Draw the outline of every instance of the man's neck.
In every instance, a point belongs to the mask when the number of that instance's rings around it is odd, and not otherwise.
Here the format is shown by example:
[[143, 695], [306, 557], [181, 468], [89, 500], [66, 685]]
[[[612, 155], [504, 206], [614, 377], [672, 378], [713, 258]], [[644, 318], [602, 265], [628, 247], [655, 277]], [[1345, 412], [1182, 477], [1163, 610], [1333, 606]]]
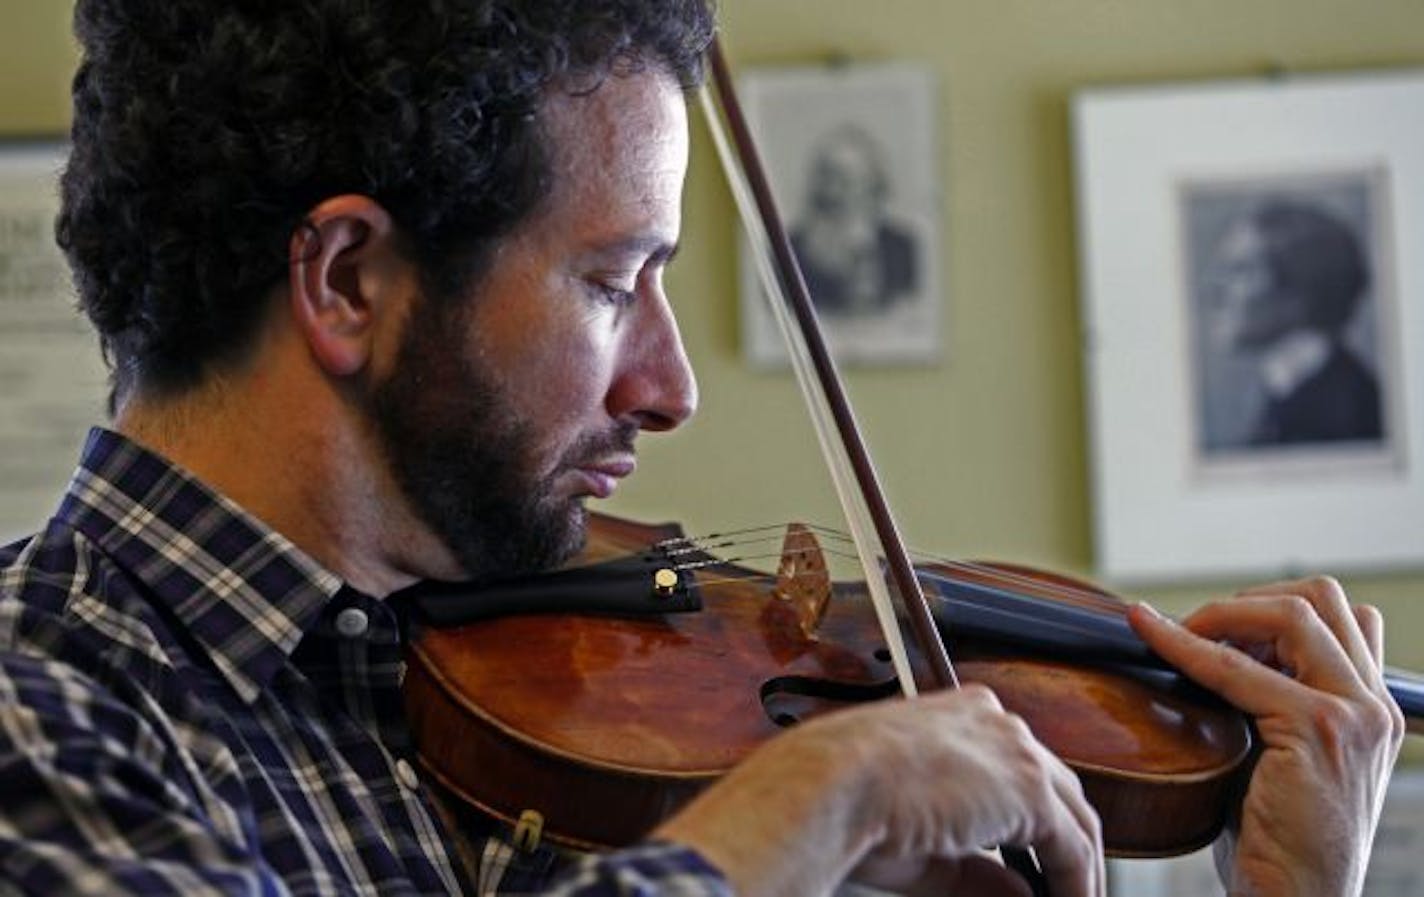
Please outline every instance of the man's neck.
[[370, 443], [371, 438], [349, 407], [318, 382], [269, 371], [269, 376], [217, 378], [180, 396], [151, 399], [136, 395], [121, 408], [113, 424], [120, 433], [177, 464], [275, 530], [316, 560], [362, 591], [381, 597], [425, 575], [458, 576], [443, 546], [409, 513]]

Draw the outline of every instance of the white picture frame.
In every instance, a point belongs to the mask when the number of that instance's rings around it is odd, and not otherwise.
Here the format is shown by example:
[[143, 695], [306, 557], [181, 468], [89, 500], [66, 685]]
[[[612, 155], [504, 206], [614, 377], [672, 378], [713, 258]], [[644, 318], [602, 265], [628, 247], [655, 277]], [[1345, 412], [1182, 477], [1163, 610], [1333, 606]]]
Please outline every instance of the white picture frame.
[[[1424, 257], [1424, 242], [1424, 71], [1082, 90], [1072, 99], [1085, 373], [1091, 447], [1096, 564], [1105, 580], [1134, 584], [1296, 573], [1306, 570], [1383, 570], [1416, 567], [1424, 560]], [[1344, 383], [1324, 397], [1304, 385]], [[1291, 240], [1293, 256], [1311, 263], [1281, 261]]]
[[[848, 365], [925, 365], [940, 360], [942, 308], [945, 300], [940, 212], [942, 206], [934, 76], [926, 66], [904, 63], [750, 68], [740, 76], [738, 92], [829, 345], [838, 362]], [[753, 368], [785, 368], [787, 353], [770, 312], [748, 239], [741, 238], [740, 299], [743, 356]]]
[[89, 427], [106, 419], [107, 374], [95, 332], [76, 307], [76, 299], [63, 255], [55, 242], [54, 227], [59, 207], [58, 180], [68, 149], [63, 140], [0, 140], [0, 482], [5, 498], [0, 504], [0, 545], [43, 528], [73, 472]]

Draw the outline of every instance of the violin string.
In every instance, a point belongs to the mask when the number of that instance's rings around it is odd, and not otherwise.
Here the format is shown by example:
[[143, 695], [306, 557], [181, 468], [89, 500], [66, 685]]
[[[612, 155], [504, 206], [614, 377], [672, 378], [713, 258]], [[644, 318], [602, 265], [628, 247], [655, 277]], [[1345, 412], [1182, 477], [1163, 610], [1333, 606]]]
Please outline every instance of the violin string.
[[[854, 564], [860, 559], [852, 553], [815, 547], [802, 548], [697, 561], [675, 563], [672, 568], [678, 572], [694, 572], [711, 567], [724, 567], [736, 564], [764, 560], [819, 556], [827, 554]], [[780, 574], [749, 572], [741, 575], [723, 576], [716, 578], [698, 578], [697, 583], [698, 587], [735, 583], [776, 582]], [[721, 544], [742, 546], [773, 541], [770, 537], [756, 539], [744, 539], [735, 543], [729, 542]], [[725, 533], [693, 538], [688, 541], [703, 541], [735, 533]], [[749, 528], [735, 532], [753, 532], [771, 529], [781, 530], [779, 526]]]
[[[997, 585], [1031, 591], [1044, 588], [1043, 582], [1025, 574], [970, 561], [958, 561], [911, 547], [910, 552], [920, 561], [936, 563], [950, 570], [971, 573]], [[1066, 582], [1054, 582], [1052, 586], [1055, 596], [1075, 600], [1079, 603], [1114, 610], [1120, 606], [1117, 602], [1090, 588]], [[849, 535], [818, 525], [808, 525], [817, 532], [829, 538], [849, 541]]]
[[673, 565], [673, 569], [678, 572], [691, 572], [709, 567], [727, 564], [735, 564], [780, 557], [781, 553], [767, 553], [765, 554], [743, 555], [726, 559], [718, 558], [700, 561], [681, 562]]
[[710, 555], [727, 552], [729, 550], [741, 550], [750, 545], [774, 545], [774, 540], [767, 538], [761, 539], [750, 539], [735, 541], [727, 541], [686, 546], [681, 548], [664, 548], [660, 549], [664, 555], [674, 560], [682, 556], [691, 555]]
[[675, 563], [672, 568], [679, 572], [699, 570], [708, 567], [735, 564], [761, 560], [794, 558], [828, 554], [852, 562], [859, 560], [856, 556], [847, 552], [827, 551], [823, 549], [807, 548], [746, 555], [727, 558], [716, 558], [707, 560]]
[[942, 565], [951, 570], [970, 573], [983, 579], [994, 585], [1006, 588], [1015, 588], [1031, 593], [1050, 587], [1055, 599], [1068, 601], [1084, 609], [1096, 609], [1114, 613], [1120, 611], [1123, 606], [1121, 602], [1085, 586], [1078, 585], [1066, 580], [1055, 580], [1048, 584], [1027, 574], [974, 562], [958, 561], [926, 555], [925, 560]]
[[766, 524], [739, 528], [720, 532], [715, 531], [710, 533], [691, 536], [671, 537], [654, 544], [658, 546], [679, 542], [686, 543], [710, 540], [723, 539], [734, 536], [740, 536], [747, 533], [768, 532], [774, 531], [781, 532], [786, 528], [787, 524]]
[[[657, 543], [656, 547], [672, 556], [706, 552], [711, 549], [743, 548], [748, 545], [766, 542], [779, 538], [786, 527], [774, 524], [749, 527], [704, 535], [670, 539]], [[1033, 593], [1044, 588], [1043, 582], [1025, 574], [973, 562], [958, 561], [913, 548], [912, 553], [918, 560], [939, 564], [949, 570], [973, 574], [987, 585]], [[1072, 601], [1079, 605], [1115, 613], [1122, 606], [1110, 598], [1088, 588], [1064, 582], [1053, 582], [1054, 596]], [[696, 569], [721, 563], [732, 563], [786, 556], [797, 552], [776, 552], [763, 554], [745, 554], [735, 558], [696, 562], [685, 569]], [[817, 524], [803, 524], [805, 528], [824, 538], [852, 545], [854, 540], [847, 533]], [[853, 561], [858, 560], [854, 555], [821, 546], [822, 554]], [[675, 569], [684, 569], [681, 565], [675, 564]]]
[[[786, 527], [782, 525], [767, 525], [704, 535], [672, 538], [655, 543], [650, 547], [671, 556], [700, 552], [709, 552], [714, 549], [736, 548], [750, 544], [772, 541], [783, 538]], [[853, 546], [853, 539], [847, 534], [812, 524], [798, 524], [809, 530]], [[844, 551], [837, 556], [849, 557]], [[746, 534], [764, 534], [750, 536]]]
[[[859, 558], [846, 552], [813, 548], [778, 552], [678, 564], [673, 567], [680, 572], [694, 573], [712, 567], [726, 568], [734, 564], [752, 561], [821, 554], [830, 554], [854, 563]], [[698, 587], [711, 587], [727, 584], [775, 584], [780, 578], [779, 574], [749, 571], [743, 574], [724, 575], [711, 578], [701, 577], [695, 580]], [[999, 571], [972, 564], [959, 564], [941, 561], [953, 566], [976, 569], [985, 575], [997, 575]], [[1024, 586], [1042, 586], [1031, 579], [1010, 573], [999, 579], [1021, 581]], [[987, 602], [989, 606], [994, 606], [994, 593], [975, 596], [979, 602]], [[1114, 612], [1110, 616], [1116, 616], [1121, 605], [1114, 605], [1107, 609]], [[757, 595], [735, 596], [747, 600], [760, 599]], [[1079, 608], [1087, 613], [1100, 613], [1094, 608]], [[765, 539], [752, 541], [769, 541]]]
[[[666, 539], [656, 543], [651, 547], [671, 555], [681, 554], [733, 547], [759, 541], [769, 541], [780, 536], [784, 529], [782, 525], [764, 525], [697, 536], [688, 536]], [[766, 535], [753, 538], [745, 538], [746, 534], [765, 533]]]
[[[768, 535], [763, 537], [734, 539], [725, 538], [720, 541], [710, 541], [711, 537], [681, 540], [670, 540], [652, 546], [664, 555], [675, 561], [679, 557], [691, 554], [706, 555], [731, 549], [743, 550], [748, 546], [762, 545], [775, 546], [778, 538]], [[703, 563], [733, 563], [745, 558], [737, 557], [724, 557], [720, 556]], [[798, 550], [790, 552], [777, 552], [772, 555], [787, 553], [797, 553]], [[815, 548], [809, 548], [805, 551], [815, 552]]]

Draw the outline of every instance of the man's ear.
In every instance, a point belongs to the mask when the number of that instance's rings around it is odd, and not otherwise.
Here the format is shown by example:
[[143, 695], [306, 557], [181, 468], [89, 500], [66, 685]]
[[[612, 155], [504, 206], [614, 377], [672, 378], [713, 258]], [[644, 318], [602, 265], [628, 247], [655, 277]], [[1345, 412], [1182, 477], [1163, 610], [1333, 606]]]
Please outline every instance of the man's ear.
[[355, 195], [342, 195], [325, 200], [311, 209], [290, 240], [289, 301], [293, 319], [318, 364], [332, 376], [347, 376], [364, 369], [371, 361], [382, 319], [399, 320], [404, 316], [408, 279], [397, 276], [405, 260], [397, 248], [393, 222], [388, 212], [371, 198]]

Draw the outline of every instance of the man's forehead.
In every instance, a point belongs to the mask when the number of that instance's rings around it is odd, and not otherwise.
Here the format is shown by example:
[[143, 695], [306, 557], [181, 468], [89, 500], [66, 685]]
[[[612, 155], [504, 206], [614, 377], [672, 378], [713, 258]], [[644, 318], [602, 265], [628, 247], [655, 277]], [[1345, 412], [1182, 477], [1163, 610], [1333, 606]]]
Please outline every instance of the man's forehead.
[[682, 92], [672, 77], [653, 68], [639, 73], [607, 76], [593, 89], [576, 92], [552, 88], [540, 112], [555, 168], [580, 168], [591, 162], [597, 170], [607, 171], [605, 163], [613, 161], [642, 163], [654, 167], [667, 147], [685, 147], [687, 140], [686, 108]]
[[681, 90], [671, 77], [653, 69], [635, 74], [609, 76], [595, 90], [572, 94], [566, 91], [551, 92], [543, 111], [543, 124], [553, 181], [543, 215], [548, 216], [573, 215], [581, 226], [610, 225], [606, 240], [653, 239], [646, 234], [629, 236], [620, 225], [643, 219], [660, 244], [670, 243], [676, 229], [675, 218], [686, 168], [688, 136], [685, 101]]

